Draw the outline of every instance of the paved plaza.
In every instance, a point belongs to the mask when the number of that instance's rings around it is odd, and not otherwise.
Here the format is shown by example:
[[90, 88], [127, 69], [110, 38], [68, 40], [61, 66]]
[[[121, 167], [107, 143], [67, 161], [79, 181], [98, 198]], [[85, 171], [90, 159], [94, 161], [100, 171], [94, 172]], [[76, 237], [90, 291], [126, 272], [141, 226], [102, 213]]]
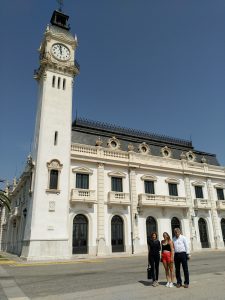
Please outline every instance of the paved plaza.
[[146, 263], [147, 261], [145, 256], [126, 256], [106, 258], [92, 258], [76, 259], [69, 261], [30, 263], [22, 262], [8, 257], [8, 260], [4, 260], [0, 261], [0, 299], [27, 300], [25, 299], [42, 300], [61, 300], [84, 299], [100, 300], [104, 299], [115, 300], [150, 299], [190, 299], [212, 299], [225, 300], [225, 251], [207, 251], [209, 252], [194, 253], [189, 264], [190, 272], [190, 289], [165, 288], [165, 276], [161, 264], [160, 269], [160, 286], [155, 288], [151, 286], [151, 284], [146, 278]]

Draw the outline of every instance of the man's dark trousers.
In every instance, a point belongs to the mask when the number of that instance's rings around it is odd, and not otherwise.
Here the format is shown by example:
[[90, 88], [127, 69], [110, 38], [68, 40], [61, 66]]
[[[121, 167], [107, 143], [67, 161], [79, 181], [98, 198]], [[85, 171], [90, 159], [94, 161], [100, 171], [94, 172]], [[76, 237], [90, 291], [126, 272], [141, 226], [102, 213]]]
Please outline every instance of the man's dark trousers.
[[187, 256], [186, 252], [182, 252], [180, 253], [175, 253], [174, 260], [175, 264], [176, 274], [177, 284], [178, 284], [182, 285], [182, 281], [180, 271], [180, 266], [182, 263], [182, 267], [184, 272], [184, 280], [185, 278], [184, 284], [190, 285], [189, 284], [189, 273], [188, 269]]

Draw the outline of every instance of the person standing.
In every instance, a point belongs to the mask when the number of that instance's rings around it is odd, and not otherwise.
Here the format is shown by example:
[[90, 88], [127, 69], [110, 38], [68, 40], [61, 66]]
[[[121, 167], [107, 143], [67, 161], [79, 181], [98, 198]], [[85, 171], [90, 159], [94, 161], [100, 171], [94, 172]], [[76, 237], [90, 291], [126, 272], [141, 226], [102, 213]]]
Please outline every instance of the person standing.
[[159, 285], [158, 280], [159, 271], [160, 253], [160, 242], [157, 238], [157, 234], [156, 232], [152, 232], [149, 240], [148, 241], [148, 249], [149, 247], [148, 257], [149, 263], [151, 267], [152, 277], [153, 282], [152, 286], [155, 287]]
[[164, 240], [161, 241], [161, 250], [162, 248], [161, 260], [163, 264], [165, 270], [167, 281], [166, 287], [174, 287], [173, 282], [174, 277], [173, 272], [174, 253], [174, 247], [173, 242], [167, 232], [164, 232], [163, 235]]
[[190, 257], [189, 245], [185, 236], [181, 235], [181, 231], [178, 227], [174, 229], [175, 236], [173, 239], [174, 246], [175, 252], [174, 258], [176, 273], [177, 284], [177, 288], [180, 288], [182, 285], [182, 281], [180, 271], [180, 266], [182, 263], [182, 266], [184, 274], [184, 288], [188, 288], [189, 286], [189, 277], [188, 264], [188, 260]]

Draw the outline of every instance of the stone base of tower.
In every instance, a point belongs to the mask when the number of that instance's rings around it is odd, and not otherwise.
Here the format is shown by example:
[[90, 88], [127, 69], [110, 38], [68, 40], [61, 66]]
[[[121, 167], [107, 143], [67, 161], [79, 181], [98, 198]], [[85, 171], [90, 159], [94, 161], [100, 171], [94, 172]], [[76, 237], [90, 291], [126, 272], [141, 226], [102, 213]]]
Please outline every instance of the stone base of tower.
[[25, 260], [53, 260], [70, 259], [72, 254], [68, 252], [70, 248], [68, 244], [68, 240], [37, 240], [35, 241], [25, 241], [24, 240], [21, 254], [21, 258]]

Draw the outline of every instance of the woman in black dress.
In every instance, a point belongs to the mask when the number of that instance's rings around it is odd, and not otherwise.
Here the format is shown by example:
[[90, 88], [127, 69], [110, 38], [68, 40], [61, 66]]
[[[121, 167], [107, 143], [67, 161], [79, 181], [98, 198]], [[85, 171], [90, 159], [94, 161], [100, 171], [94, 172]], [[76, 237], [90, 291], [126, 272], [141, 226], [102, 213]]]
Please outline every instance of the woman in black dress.
[[160, 252], [161, 246], [159, 241], [157, 238], [157, 234], [156, 232], [152, 232], [148, 241], [148, 246], [149, 250], [148, 255], [149, 263], [151, 267], [153, 283], [152, 286], [155, 287], [159, 285], [158, 280], [159, 268], [160, 256]]

